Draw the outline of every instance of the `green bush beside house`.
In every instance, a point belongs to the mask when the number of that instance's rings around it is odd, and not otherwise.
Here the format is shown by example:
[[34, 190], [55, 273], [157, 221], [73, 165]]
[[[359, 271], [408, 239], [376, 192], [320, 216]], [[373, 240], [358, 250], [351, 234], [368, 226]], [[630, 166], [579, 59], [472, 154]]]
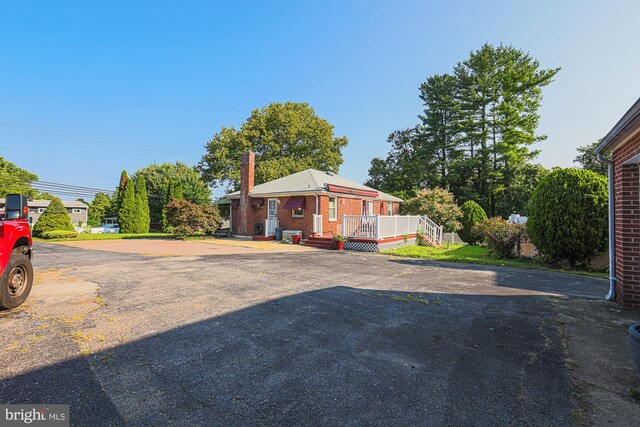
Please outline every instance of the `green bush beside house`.
[[540, 181], [534, 192], [529, 205], [529, 217], [526, 227], [531, 240], [540, 253], [554, 260], [567, 260], [572, 266], [586, 263], [606, 247], [608, 236], [608, 194], [606, 178], [590, 170], [569, 168], [567, 169], [556, 169]]

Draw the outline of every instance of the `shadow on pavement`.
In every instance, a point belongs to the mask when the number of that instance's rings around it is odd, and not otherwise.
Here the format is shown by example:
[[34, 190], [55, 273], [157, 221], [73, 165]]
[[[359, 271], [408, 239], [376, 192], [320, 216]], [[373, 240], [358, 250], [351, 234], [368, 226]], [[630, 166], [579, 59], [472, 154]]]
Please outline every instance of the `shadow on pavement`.
[[339, 286], [284, 297], [131, 342], [100, 353], [69, 360], [8, 379], [0, 384], [1, 403], [69, 403], [73, 425], [116, 425], [125, 422], [135, 425], [224, 425], [235, 424], [306, 425], [311, 424], [444, 425], [571, 425], [571, 384], [563, 364], [564, 354], [554, 312], [547, 296], [491, 296], [411, 293], [361, 289]]
[[438, 261], [400, 258], [394, 259], [389, 262], [405, 265], [431, 267], [437, 267], [450, 270], [494, 272], [495, 276], [492, 280], [494, 286], [538, 292], [550, 293], [559, 295], [599, 299], [603, 299], [608, 291], [608, 280], [604, 279], [552, 271], [545, 271], [530, 269], [520, 269], [507, 267]]

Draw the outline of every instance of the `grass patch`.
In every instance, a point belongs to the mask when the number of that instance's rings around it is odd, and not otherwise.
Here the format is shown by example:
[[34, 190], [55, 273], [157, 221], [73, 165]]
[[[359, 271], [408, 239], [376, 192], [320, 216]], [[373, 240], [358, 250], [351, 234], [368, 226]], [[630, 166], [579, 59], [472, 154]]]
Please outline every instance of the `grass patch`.
[[105, 353], [100, 359], [100, 360], [103, 364], [108, 365], [112, 363], [113, 359], [113, 357], [111, 353]]
[[75, 238], [60, 238], [50, 239], [34, 238], [34, 241], [43, 242], [54, 242], [73, 241], [96, 240], [110, 240], [133, 239], [172, 239], [173, 235], [170, 233], [148, 233], [132, 234], [128, 233], [112, 234], [92, 234], [84, 233]]
[[570, 274], [581, 275], [600, 278], [608, 278], [608, 274], [603, 272], [596, 272], [584, 270], [570, 270], [553, 268], [530, 259], [501, 259], [491, 254], [487, 248], [480, 246], [474, 246], [458, 244], [451, 244], [445, 247], [439, 247], [408, 245], [381, 252], [391, 255], [425, 259], [449, 262], [455, 262], [509, 267], [561, 272]]

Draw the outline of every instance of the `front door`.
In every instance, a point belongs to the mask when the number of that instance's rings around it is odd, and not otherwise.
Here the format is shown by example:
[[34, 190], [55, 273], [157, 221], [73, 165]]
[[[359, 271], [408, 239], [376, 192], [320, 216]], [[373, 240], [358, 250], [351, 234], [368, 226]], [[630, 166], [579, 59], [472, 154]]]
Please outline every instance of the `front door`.
[[265, 235], [268, 237], [276, 235], [276, 230], [275, 230], [278, 226], [277, 216], [277, 212], [278, 200], [276, 199], [268, 199], [267, 214], [266, 227], [266, 231]]
[[268, 214], [267, 218], [271, 220], [273, 220], [277, 219], [277, 208], [278, 200], [276, 199], [268, 199]]

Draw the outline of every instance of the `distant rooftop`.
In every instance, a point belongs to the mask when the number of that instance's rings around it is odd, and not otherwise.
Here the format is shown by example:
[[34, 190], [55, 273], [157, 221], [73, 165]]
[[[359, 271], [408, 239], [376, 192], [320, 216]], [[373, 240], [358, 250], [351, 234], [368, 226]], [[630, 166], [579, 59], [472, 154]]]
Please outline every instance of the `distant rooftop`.
[[[62, 203], [65, 208], [88, 208], [88, 205], [82, 202], [78, 201], [64, 201], [63, 199]], [[31, 207], [43, 207], [45, 208], [49, 206], [51, 200], [38, 199], [27, 202], [28, 206]], [[5, 198], [0, 198], [0, 203], [5, 203]]]

